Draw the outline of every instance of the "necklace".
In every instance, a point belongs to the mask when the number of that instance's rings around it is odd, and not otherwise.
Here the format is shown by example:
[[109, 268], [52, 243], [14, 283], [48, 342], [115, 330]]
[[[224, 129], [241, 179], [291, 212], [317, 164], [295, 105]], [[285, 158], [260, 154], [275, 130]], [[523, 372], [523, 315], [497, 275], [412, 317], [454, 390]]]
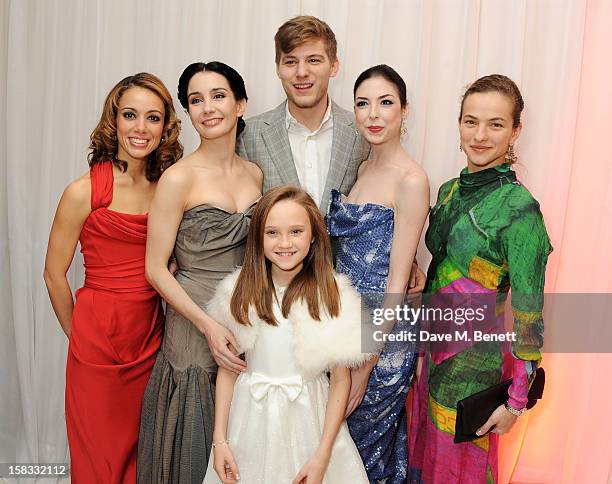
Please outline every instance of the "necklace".
[[285, 286], [278, 284], [274, 283], [274, 289], [276, 294], [281, 298], [283, 297], [285, 292], [287, 288], [287, 286]]

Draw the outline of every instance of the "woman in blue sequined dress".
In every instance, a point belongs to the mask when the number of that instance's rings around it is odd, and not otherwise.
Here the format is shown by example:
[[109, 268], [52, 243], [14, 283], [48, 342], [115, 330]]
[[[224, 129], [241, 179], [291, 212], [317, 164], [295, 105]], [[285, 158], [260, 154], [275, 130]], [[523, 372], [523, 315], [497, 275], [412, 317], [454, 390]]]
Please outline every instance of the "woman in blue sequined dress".
[[[364, 71], [356, 81], [354, 89], [356, 127], [372, 146], [372, 158], [361, 164], [356, 183], [346, 197], [336, 190], [332, 190], [328, 213], [328, 231], [337, 241], [337, 271], [347, 274], [358, 291], [368, 299], [386, 307], [402, 302], [408, 286], [410, 271], [429, 208], [429, 187], [426, 174], [402, 147], [400, 138], [408, 110], [405, 82], [393, 69], [384, 64]], [[387, 342], [380, 355], [352, 372], [352, 384], [347, 412], [349, 429], [364, 462], [370, 481], [391, 484], [405, 483], [408, 463], [405, 401], [414, 372], [415, 355], [407, 342]], [[411, 327], [407, 321], [397, 321], [391, 331], [397, 333]]]

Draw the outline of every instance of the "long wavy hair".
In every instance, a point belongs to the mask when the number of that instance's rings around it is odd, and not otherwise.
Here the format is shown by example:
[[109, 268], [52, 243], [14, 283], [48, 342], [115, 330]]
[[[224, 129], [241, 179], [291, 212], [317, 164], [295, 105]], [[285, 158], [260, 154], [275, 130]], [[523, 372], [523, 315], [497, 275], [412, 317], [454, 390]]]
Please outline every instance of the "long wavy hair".
[[271, 272], [271, 262], [264, 256], [264, 231], [269, 212], [276, 203], [285, 200], [290, 200], [300, 205], [306, 210], [312, 228], [313, 240], [309, 252], [304, 260], [302, 269], [293, 279], [285, 291], [281, 306], [282, 316], [287, 317], [294, 302], [301, 300], [306, 302], [311, 318], [321, 321], [321, 308], [331, 317], [337, 317], [340, 311], [340, 303], [339, 290], [333, 273], [331, 245], [323, 217], [312, 198], [302, 189], [292, 186], [283, 186], [268, 191], [257, 204], [253, 214], [247, 240], [244, 263], [231, 298], [230, 310], [235, 319], [242, 324], [249, 325], [249, 308], [253, 307], [260, 319], [271, 325], [278, 325], [273, 313], [274, 285]]
[[106, 98], [100, 120], [90, 136], [88, 160], [90, 168], [98, 163], [109, 160], [120, 169], [125, 172], [127, 168], [127, 162], [117, 158], [118, 151], [117, 128], [117, 116], [120, 99], [126, 91], [133, 87], [138, 87], [147, 89], [157, 95], [162, 101], [164, 105], [164, 127], [160, 144], [148, 157], [145, 170], [146, 178], [152, 182], [156, 182], [160, 177], [163, 171], [180, 159], [183, 153], [183, 147], [179, 140], [180, 122], [176, 115], [171, 95], [161, 80], [153, 74], [142, 72], [124, 78], [113, 87]]

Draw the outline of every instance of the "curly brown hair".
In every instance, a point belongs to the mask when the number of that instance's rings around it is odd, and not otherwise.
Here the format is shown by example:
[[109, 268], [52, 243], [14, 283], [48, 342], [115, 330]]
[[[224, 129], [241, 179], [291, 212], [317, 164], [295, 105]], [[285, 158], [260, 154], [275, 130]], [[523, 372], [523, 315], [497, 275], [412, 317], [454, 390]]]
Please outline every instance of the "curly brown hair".
[[88, 161], [90, 168], [97, 163], [110, 160], [120, 169], [125, 172], [127, 168], [127, 162], [117, 159], [118, 148], [117, 131], [117, 116], [120, 99], [127, 90], [133, 87], [138, 87], [150, 90], [160, 98], [164, 105], [164, 126], [161, 143], [148, 157], [145, 172], [146, 178], [152, 182], [156, 182], [160, 177], [163, 171], [180, 159], [183, 153], [183, 147], [179, 140], [180, 122], [176, 115], [171, 95], [161, 80], [153, 74], [142, 72], [123, 79], [115, 85], [106, 97], [101, 117], [96, 127], [91, 133], [90, 138]]

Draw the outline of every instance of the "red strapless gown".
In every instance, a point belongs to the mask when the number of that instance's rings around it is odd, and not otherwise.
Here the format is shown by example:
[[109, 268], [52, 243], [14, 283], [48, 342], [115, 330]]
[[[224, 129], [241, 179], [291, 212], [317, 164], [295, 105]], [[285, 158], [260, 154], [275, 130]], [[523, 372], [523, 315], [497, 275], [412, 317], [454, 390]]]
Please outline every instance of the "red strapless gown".
[[78, 290], [72, 319], [66, 374], [66, 421], [71, 460], [71, 484], [114, 483], [136, 483], [136, 462], [142, 398], [161, 342], [163, 326], [163, 311], [159, 296], [146, 280], [144, 267], [147, 224], [147, 215], [133, 215], [116, 212], [108, 209], [113, 197], [113, 180], [112, 163], [106, 162], [91, 167], [91, 213], [85, 222], [80, 237], [86, 275], [84, 287]]

